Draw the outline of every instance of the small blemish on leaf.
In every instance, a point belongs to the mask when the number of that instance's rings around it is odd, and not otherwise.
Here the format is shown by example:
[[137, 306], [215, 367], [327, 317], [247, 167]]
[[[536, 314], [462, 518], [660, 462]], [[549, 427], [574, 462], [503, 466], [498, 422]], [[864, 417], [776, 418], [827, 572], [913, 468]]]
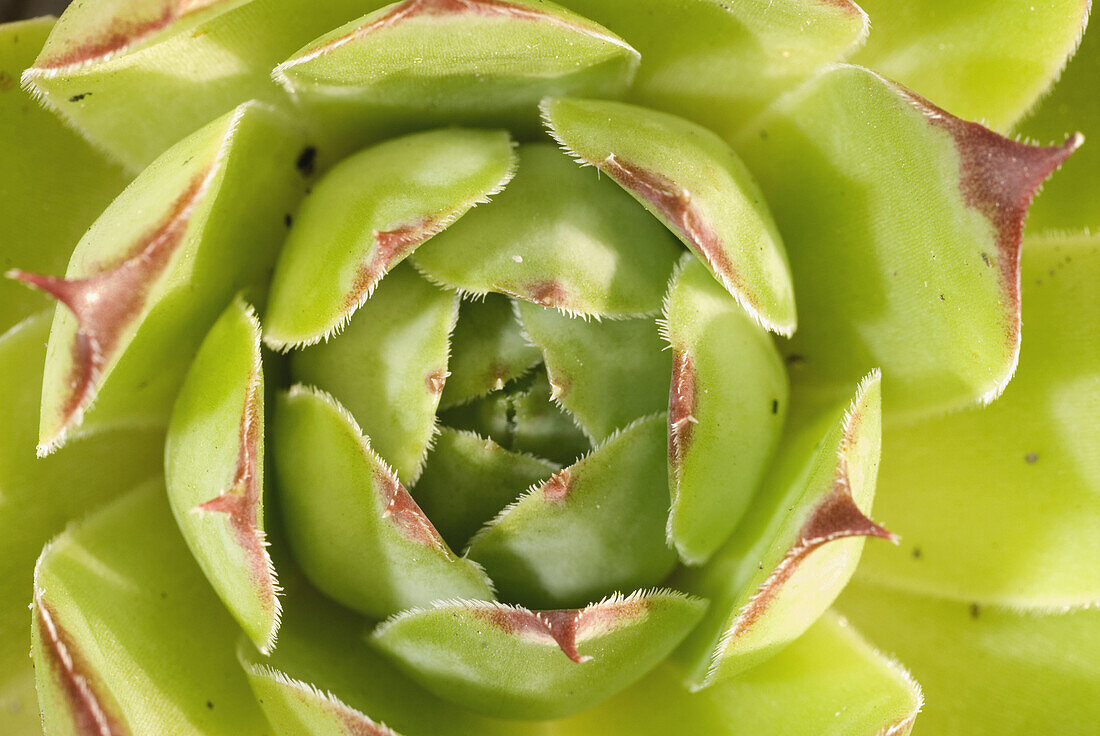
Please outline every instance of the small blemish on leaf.
[[295, 163], [296, 167], [303, 176], [311, 176], [314, 172], [317, 150], [315, 146], [306, 146], [299, 155]]
[[776, 414], [778, 413], [779, 403], [777, 399], [773, 399], [772, 404], [771, 412], [772, 414]]
[[939, 294], [939, 300], [941, 301], [945, 301], [945, 297], [943, 293]]
[[786, 357], [786, 362], [788, 366], [795, 367], [804, 365], [806, 361], [805, 357], [799, 354], [791, 354]]
[[922, 555], [922, 551], [920, 547], [914, 547], [912, 550], [912, 555], [913, 559], [917, 560], [921, 559]]
[[1029, 452], [1025, 457], [1025, 461], [1029, 464], [1033, 464], [1037, 462], [1038, 458], [1038, 454], [1035, 452]]
[[287, 213], [284, 217], [285, 227], [290, 228], [293, 222], [293, 218], [291, 214]]
[[208, 700], [207, 702], [206, 700], [206, 707], [211, 710], [215, 707], [214, 706], [212, 702]]
[[981, 258], [987, 267], [991, 267], [992, 265], [991, 259], [987, 253], [983, 251], [981, 254]]
[[981, 613], [981, 609], [980, 605], [976, 603], [972, 603], [969, 607], [969, 613], [971, 618], [975, 619], [979, 618]]
[[92, 91], [71, 96], [68, 101], [73, 103], [78, 102], [91, 95]]
[[7, 72], [0, 70], [0, 91], [7, 91], [15, 87], [15, 81]]

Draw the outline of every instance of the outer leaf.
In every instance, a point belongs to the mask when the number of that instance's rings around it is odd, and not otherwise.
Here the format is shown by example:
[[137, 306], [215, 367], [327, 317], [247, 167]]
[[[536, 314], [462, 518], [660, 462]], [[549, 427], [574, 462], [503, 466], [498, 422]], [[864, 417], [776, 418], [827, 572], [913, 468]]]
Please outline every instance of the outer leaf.
[[[791, 379], [808, 390], [837, 397], [858, 377], [877, 364], [883, 372], [891, 416], [940, 410], [994, 399], [1012, 377], [1020, 347], [1019, 250], [1024, 216], [1036, 188], [1081, 142], [1076, 136], [1058, 148], [1033, 147], [1007, 140], [977, 125], [961, 121], [867, 70], [839, 65], [784, 100], [740, 140], [739, 149], [759, 179], [787, 243], [802, 316], [799, 332], [784, 349], [796, 370]], [[850, 285], [839, 296], [837, 284]], [[916, 205], [899, 209], [899, 200]]]
[[1100, 688], [1100, 611], [1088, 610], [1051, 616], [1014, 613], [962, 603], [943, 601], [853, 582], [838, 602], [840, 607], [875, 643], [902, 658], [925, 689], [928, 701], [921, 717], [922, 733], [985, 736], [1027, 736], [1045, 732], [1081, 736], [1093, 733], [1100, 714], [1100, 703], [1094, 695]]
[[[33, 102], [31, 95], [17, 88], [20, 73], [32, 62], [53, 25], [52, 18], [39, 19], [0, 25], [0, 126], [5, 131], [0, 146], [0, 272], [19, 265], [37, 272], [62, 271], [75, 243], [112, 198], [120, 192], [128, 180], [121, 169], [109, 163], [77, 135]], [[0, 285], [0, 330], [4, 330], [46, 306], [41, 296], [12, 284]]]
[[416, 265], [433, 280], [466, 293], [479, 295], [494, 291], [574, 314], [605, 315], [631, 315], [655, 312], [678, 251], [672, 236], [613, 183], [579, 170], [561, 153], [548, 144], [521, 145], [516, 180], [492, 203], [477, 210], [421, 248], [414, 257]]
[[847, 411], [826, 414], [825, 418], [794, 423], [795, 428], [781, 444], [782, 450], [752, 509], [727, 543], [704, 568], [684, 572], [682, 587], [710, 598], [714, 605], [678, 654], [689, 669], [688, 684], [697, 689], [738, 674], [770, 658], [803, 633], [827, 610], [855, 571], [866, 536], [897, 539], [867, 517], [874, 495], [880, 448], [880, 382], [877, 374], [871, 374], [862, 381]]
[[894, 521], [911, 554], [890, 554], [879, 547], [869, 550], [859, 571], [862, 578], [958, 601], [1053, 609], [1100, 602], [1100, 458], [1100, 376], [1095, 368], [1100, 364], [1100, 291], [1100, 238], [1079, 236], [1025, 241], [1023, 265], [1025, 351], [1017, 375], [1003, 397], [988, 407], [888, 429], [884, 442], [888, 446], [880, 478], [879, 512]]
[[525, 332], [544, 353], [553, 400], [568, 410], [594, 441], [599, 442], [636, 419], [665, 409], [664, 394], [671, 376], [671, 361], [662, 348], [657, 326], [652, 318], [595, 322], [573, 318], [527, 303], [518, 303], [518, 310]]
[[442, 698], [497, 717], [535, 719], [562, 717], [590, 707], [637, 680], [666, 656], [698, 620], [706, 603], [671, 591], [638, 591], [625, 598], [618, 594], [582, 609], [534, 612], [524, 608], [481, 602], [443, 602], [429, 609], [406, 612], [383, 623], [372, 633], [371, 641], [418, 683]]
[[923, 702], [921, 690], [902, 667], [880, 654], [840, 617], [827, 613], [799, 639], [767, 662], [737, 678], [720, 683], [700, 692], [690, 693], [681, 686], [676, 670], [665, 664], [629, 690], [598, 707], [555, 725], [554, 736], [632, 736], [643, 733], [687, 733], [711, 736], [741, 736], [750, 732], [775, 736], [905, 736], [910, 730]]
[[665, 315], [666, 336], [672, 349], [673, 373], [669, 396], [669, 475], [672, 504], [667, 531], [681, 558], [690, 563], [702, 563], [722, 545], [743, 515], [768, 466], [780, 437], [788, 407], [788, 379], [774, 344], [713, 279], [699, 261], [689, 260], [672, 282]]
[[511, 140], [506, 132], [450, 129], [406, 136], [371, 147], [339, 163], [316, 186], [298, 210], [286, 245], [280, 254], [272, 284], [271, 305], [265, 321], [265, 342], [279, 350], [314, 344], [342, 330], [356, 310], [366, 302], [385, 275], [426, 240], [441, 231], [477, 204], [500, 191], [513, 175], [515, 163]]
[[486, 567], [505, 600], [518, 600], [537, 607], [576, 606], [595, 599], [609, 590], [627, 590], [661, 582], [675, 565], [675, 554], [665, 546], [662, 532], [667, 514], [667, 493], [664, 468], [665, 418], [661, 415], [641, 419], [620, 431], [582, 460], [558, 472], [505, 509], [470, 541], [469, 556]]
[[493, 598], [489, 581], [477, 565], [454, 555], [393, 473], [377, 455], [345, 409], [328, 396], [297, 387], [280, 397], [274, 435], [275, 465], [279, 480], [284, 522], [295, 558], [312, 582], [330, 597], [367, 615], [382, 618], [404, 608], [447, 597]]
[[77, 245], [65, 279], [16, 272], [12, 275], [52, 294], [67, 308], [58, 310], [51, 335], [44, 380], [39, 453], [51, 452], [79, 425], [94, 399], [96, 423], [164, 421], [190, 361], [206, 332], [235, 293], [246, 287], [261, 292], [282, 236], [284, 215], [300, 194], [301, 184], [293, 163], [301, 148], [301, 134], [285, 119], [265, 107], [250, 103], [215, 121], [173, 147], [145, 171], [112, 204]]
[[701, 260], [750, 315], [768, 329], [788, 336], [795, 330], [794, 296], [789, 267], [781, 239], [761, 194], [749, 171], [725, 142], [706, 129], [681, 118], [622, 103], [552, 98], [542, 104], [543, 117], [552, 136], [582, 163], [591, 165], [606, 173], [676, 234]]
[[901, 4], [884, 0], [861, 0], [860, 4], [869, 14], [874, 28], [865, 47], [855, 55], [855, 60], [919, 92], [960, 118], [983, 121], [992, 128], [1003, 131], [1012, 127], [1052, 85], [1077, 46], [1087, 20], [1092, 0], [972, 0], [963, 4], [942, 0], [921, 0]]
[[[266, 734], [267, 725], [232, 654], [238, 631], [192, 560], [177, 531], [165, 501], [163, 484], [157, 481], [129, 494], [67, 531], [44, 550], [36, 569], [32, 617], [33, 653], [45, 731], [49, 734], [241, 736]], [[200, 646], [181, 646], [180, 632], [186, 632], [190, 641]]]
[[447, 373], [448, 340], [456, 318], [458, 299], [421, 279], [410, 267], [398, 267], [350, 322], [344, 334], [334, 340], [292, 354], [291, 373], [294, 379], [332, 393], [350, 410], [379, 453], [393, 465], [399, 477], [409, 484], [417, 479], [435, 431], [435, 413]]

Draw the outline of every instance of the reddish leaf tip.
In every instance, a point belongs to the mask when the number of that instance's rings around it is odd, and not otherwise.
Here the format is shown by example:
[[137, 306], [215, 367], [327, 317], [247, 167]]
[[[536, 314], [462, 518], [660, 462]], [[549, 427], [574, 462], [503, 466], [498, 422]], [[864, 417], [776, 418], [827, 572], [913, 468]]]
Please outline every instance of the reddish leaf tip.
[[434, 526], [403, 485], [394, 474], [383, 469], [379, 469], [374, 473], [374, 477], [379, 486], [382, 499], [385, 505], [382, 517], [390, 519], [407, 538], [422, 545], [434, 547], [441, 550], [449, 550]]
[[572, 486], [573, 481], [571, 469], [567, 467], [555, 473], [542, 485], [541, 490], [545, 501], [550, 502], [562, 502], [569, 496]]
[[672, 376], [669, 403], [669, 445], [668, 452], [670, 465], [675, 469], [679, 468], [683, 462], [691, 443], [697, 421], [694, 416], [696, 401], [695, 373], [692, 357], [683, 349], [674, 349]]

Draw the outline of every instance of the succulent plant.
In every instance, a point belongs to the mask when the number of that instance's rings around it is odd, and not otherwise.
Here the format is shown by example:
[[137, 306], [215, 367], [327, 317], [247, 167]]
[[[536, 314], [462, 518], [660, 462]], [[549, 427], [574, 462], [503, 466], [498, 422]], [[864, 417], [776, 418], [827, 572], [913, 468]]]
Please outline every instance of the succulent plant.
[[1100, 166], [1080, 135], [1099, 120], [1100, 39], [1085, 35], [1088, 0], [854, 1], [848, 0], [327, 0], [77, 0], [60, 16], [0, 24], [0, 263], [12, 278], [0, 291], [0, 732], [89, 735], [808, 734], [905, 735], [921, 710], [924, 734], [1090, 734], [1100, 713], [1100, 465]]

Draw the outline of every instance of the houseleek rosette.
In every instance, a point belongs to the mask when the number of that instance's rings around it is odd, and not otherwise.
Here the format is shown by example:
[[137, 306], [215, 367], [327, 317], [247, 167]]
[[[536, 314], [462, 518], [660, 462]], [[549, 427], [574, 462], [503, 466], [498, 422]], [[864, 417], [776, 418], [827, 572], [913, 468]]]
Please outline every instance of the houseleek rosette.
[[[60, 17], [0, 26], [0, 115], [5, 121], [0, 257], [31, 290], [1, 290], [0, 523], [5, 548], [0, 692], [17, 728], [56, 734], [371, 734], [908, 733], [926, 696], [928, 729], [942, 733], [1087, 733], [1095, 721], [1100, 631], [1090, 605], [1097, 600], [1100, 318], [1097, 171], [1077, 132], [1095, 120], [1096, 41], [1087, 38], [1057, 88], [1037, 106], [1077, 47], [1090, 8], [1082, 1], [878, 4], [839, 1], [418, 0], [306, 4], [292, 0], [103, 0], [75, 3]], [[1024, 221], [1039, 186], [1064, 163], [1026, 233]], [[29, 601], [34, 669], [25, 661]], [[52, 316], [38, 291], [61, 302]]]

